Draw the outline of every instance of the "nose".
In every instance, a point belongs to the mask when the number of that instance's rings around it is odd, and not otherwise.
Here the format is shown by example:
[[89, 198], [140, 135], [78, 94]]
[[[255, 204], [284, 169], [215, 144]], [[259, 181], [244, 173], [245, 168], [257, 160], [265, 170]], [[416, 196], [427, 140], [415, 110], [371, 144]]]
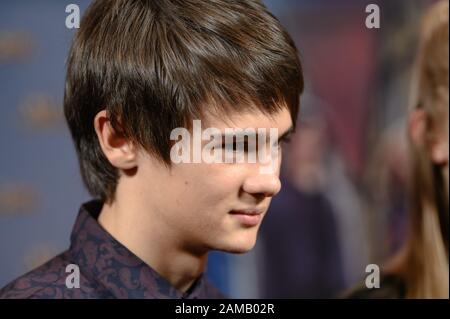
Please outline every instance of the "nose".
[[270, 174], [264, 174], [258, 173], [248, 177], [244, 182], [243, 189], [247, 193], [255, 195], [260, 194], [264, 194], [265, 197], [272, 197], [276, 195], [280, 191], [281, 187], [281, 183], [278, 175], [278, 171]]

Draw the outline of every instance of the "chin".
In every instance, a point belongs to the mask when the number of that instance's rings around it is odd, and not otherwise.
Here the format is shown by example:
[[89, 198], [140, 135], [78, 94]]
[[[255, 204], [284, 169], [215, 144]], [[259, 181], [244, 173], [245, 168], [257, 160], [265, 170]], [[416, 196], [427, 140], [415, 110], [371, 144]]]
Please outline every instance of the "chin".
[[217, 244], [215, 250], [219, 250], [224, 251], [228, 253], [241, 254], [246, 253], [253, 249], [256, 243], [256, 234], [252, 233], [245, 234], [238, 234], [231, 236], [226, 241], [222, 241], [218, 246]]

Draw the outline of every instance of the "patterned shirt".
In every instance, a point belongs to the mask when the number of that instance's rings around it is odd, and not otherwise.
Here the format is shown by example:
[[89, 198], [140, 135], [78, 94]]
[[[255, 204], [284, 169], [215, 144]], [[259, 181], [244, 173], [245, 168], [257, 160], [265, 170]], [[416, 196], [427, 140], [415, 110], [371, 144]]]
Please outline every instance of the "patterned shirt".
[[[0, 290], [0, 298], [100, 298], [183, 299], [224, 298], [222, 294], [208, 282], [204, 275], [200, 276], [189, 290], [185, 293], [178, 290], [109, 234], [97, 221], [103, 204], [99, 201], [93, 200], [81, 206], [80, 210], [71, 235], [71, 244], [69, 249], [37, 268], [15, 280]], [[79, 280], [75, 281], [74, 276], [79, 269]]]

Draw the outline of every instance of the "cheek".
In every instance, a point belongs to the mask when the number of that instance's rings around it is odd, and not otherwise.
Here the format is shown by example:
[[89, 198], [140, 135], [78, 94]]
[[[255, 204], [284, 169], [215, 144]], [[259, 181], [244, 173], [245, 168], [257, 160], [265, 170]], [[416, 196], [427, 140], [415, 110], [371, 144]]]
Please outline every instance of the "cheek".
[[222, 202], [235, 199], [239, 194], [243, 181], [243, 167], [241, 168], [236, 164], [202, 164], [181, 164], [174, 173], [173, 177], [178, 179], [177, 185], [181, 185], [180, 193], [189, 203], [192, 202], [192, 205], [213, 206], [217, 206]]

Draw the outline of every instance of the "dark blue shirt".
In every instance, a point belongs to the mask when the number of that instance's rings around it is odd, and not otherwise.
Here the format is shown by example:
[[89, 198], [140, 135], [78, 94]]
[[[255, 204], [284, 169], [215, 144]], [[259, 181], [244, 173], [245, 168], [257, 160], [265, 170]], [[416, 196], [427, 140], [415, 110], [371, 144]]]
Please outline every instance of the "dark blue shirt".
[[[0, 298], [145, 298], [186, 299], [209, 298], [223, 298], [223, 295], [202, 276], [195, 282], [188, 292], [183, 293], [178, 290], [104, 230], [97, 221], [103, 204], [99, 201], [91, 201], [81, 206], [80, 210], [71, 235], [71, 244], [69, 249], [37, 268], [15, 280], [0, 290]], [[74, 281], [70, 277], [66, 286], [66, 279], [76, 273], [70, 268], [66, 271], [66, 267], [71, 264], [78, 266], [79, 272], [79, 288], [73, 287]]]

